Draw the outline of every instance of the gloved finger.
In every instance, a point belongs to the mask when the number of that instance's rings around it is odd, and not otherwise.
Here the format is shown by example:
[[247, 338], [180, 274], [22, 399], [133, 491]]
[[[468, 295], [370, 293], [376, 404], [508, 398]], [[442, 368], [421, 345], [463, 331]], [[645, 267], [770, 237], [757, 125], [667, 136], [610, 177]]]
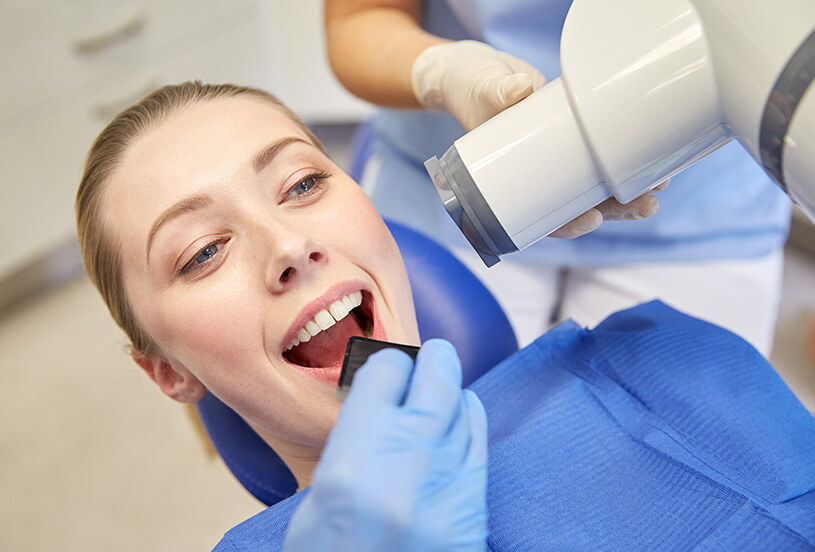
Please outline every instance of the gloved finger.
[[513, 73], [521, 73], [529, 75], [532, 78], [533, 90], [537, 90], [546, 84], [546, 79], [542, 73], [539, 70], [529, 63], [521, 59], [515, 57], [503, 51], [497, 51], [499, 58], [511, 69]]
[[470, 131], [496, 115], [505, 109], [529, 95], [534, 90], [531, 76], [527, 74], [509, 74], [493, 76], [478, 83], [474, 90], [474, 102], [460, 115], [456, 114], [465, 130]]
[[356, 372], [348, 395], [341, 411], [359, 411], [374, 415], [375, 411], [384, 406], [398, 406], [402, 401], [405, 395], [413, 368], [413, 360], [405, 353], [396, 349], [386, 349], [372, 354], [362, 366]]
[[531, 75], [519, 73], [502, 78], [497, 88], [497, 95], [493, 104], [497, 109], [496, 113], [518, 102], [526, 97], [534, 91], [534, 83]]
[[464, 124], [465, 130], [471, 130], [505, 109], [520, 101], [545, 84], [546, 80], [538, 70], [528, 63], [503, 52], [495, 52], [498, 57], [506, 66], [506, 75], [499, 74], [480, 83], [478, 93], [480, 106], [475, 112], [465, 119]]
[[[470, 390], [462, 391], [456, 416], [449, 429], [437, 446], [433, 448], [434, 455], [431, 467], [433, 477], [446, 480], [460, 476], [469, 478], [468, 490], [476, 491], [480, 487], [482, 493], [486, 489], [487, 469], [487, 415], [477, 395]], [[475, 495], [472, 500], [478, 500]]]
[[[459, 390], [455, 409], [448, 425], [445, 429], [443, 434], [432, 436], [427, 439], [433, 443], [426, 448], [434, 453], [432, 463], [429, 467], [436, 476], [446, 478], [468, 467], [471, 468], [486, 459], [486, 450], [481, 450], [482, 441], [486, 440], [486, 415], [478, 397], [470, 391], [464, 390]], [[472, 453], [477, 455], [471, 458]], [[483, 446], [487, 447], [484, 441]]]
[[440, 339], [433, 339], [426, 342], [419, 351], [411, 385], [405, 403], [405, 412], [422, 418], [422, 422], [416, 425], [417, 438], [430, 439], [437, 439], [445, 435], [456, 416], [461, 398], [461, 365], [455, 348], [447, 341]]
[[[598, 228], [604, 220], [639, 220], [652, 216], [658, 211], [659, 205], [658, 199], [649, 192], [626, 204], [622, 204], [613, 197], [602, 202], [595, 207], [549, 234], [548, 237], [569, 239], [581, 236]], [[653, 188], [651, 192], [664, 191], [669, 185], [672, 179], [668, 179]]]
[[659, 207], [659, 203], [654, 195], [647, 193], [637, 198], [626, 204], [622, 204], [614, 198], [610, 198], [596, 206], [596, 209], [602, 213], [604, 220], [640, 220], [651, 216], [655, 214]]
[[488, 438], [486, 413], [482, 404], [476, 395], [470, 391], [465, 391], [464, 399], [467, 405], [467, 409], [470, 421], [470, 437], [468, 449], [462, 469], [463, 477], [466, 482], [463, 488], [459, 487], [459, 495], [464, 503], [471, 505], [471, 509], [464, 513], [467, 517], [459, 517], [458, 521], [465, 526], [474, 550], [479, 549], [477, 543], [484, 543], [488, 537], [487, 520]]
[[479, 398], [473, 391], [464, 390], [464, 399], [466, 402], [469, 421], [470, 437], [468, 456], [468, 460], [474, 463], [486, 465], [487, 457], [487, 418], [485, 409]]
[[375, 422], [389, 419], [386, 413], [400, 404], [405, 394], [413, 367], [413, 361], [408, 355], [395, 349], [387, 349], [373, 354], [357, 371], [348, 394], [341, 409], [336, 423], [327, 439], [322, 458], [331, 458], [331, 462], [320, 462], [315, 473], [315, 479], [319, 473], [325, 472], [329, 478], [334, 477], [337, 470], [342, 471], [346, 465], [354, 465], [364, 447], [373, 443], [371, 432], [376, 433], [378, 426]]
[[600, 211], [595, 208], [586, 212], [549, 234], [549, 237], [571, 239], [582, 235], [592, 231], [599, 227], [603, 220], [603, 216]]
[[666, 180], [659, 184], [651, 190], [653, 192], [662, 191], [668, 188], [670, 184], [671, 180], [670, 178]]

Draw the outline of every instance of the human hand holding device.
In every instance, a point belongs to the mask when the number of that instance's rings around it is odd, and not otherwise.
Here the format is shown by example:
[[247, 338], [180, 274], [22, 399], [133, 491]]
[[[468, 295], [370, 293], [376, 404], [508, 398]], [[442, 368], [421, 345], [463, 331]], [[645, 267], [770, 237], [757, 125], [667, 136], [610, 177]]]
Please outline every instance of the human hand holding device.
[[411, 74], [413, 90], [417, 100], [424, 108], [442, 110], [454, 114], [466, 131], [470, 131], [506, 108], [518, 102], [546, 83], [545, 77], [530, 64], [483, 43], [471, 40], [464, 40], [431, 46], [422, 51], [413, 63]]
[[[411, 74], [413, 90], [417, 100], [425, 108], [442, 110], [453, 114], [468, 132], [504, 110], [525, 98], [546, 83], [545, 77], [529, 63], [477, 41], [465, 40], [430, 46], [421, 52], [413, 64]], [[614, 198], [608, 199], [549, 234], [550, 237], [573, 238], [595, 230], [605, 220], [637, 220], [652, 216], [658, 209], [658, 200], [649, 192], [624, 205]], [[667, 183], [655, 190], [664, 189]]]
[[483, 550], [487, 534], [486, 486], [486, 414], [475, 393], [461, 389], [461, 367], [456, 351], [448, 341], [434, 339], [425, 343], [419, 351], [415, 365], [408, 355], [393, 348], [374, 353], [358, 372], [315, 471], [311, 490], [293, 517], [288, 531], [285, 550], [289, 552], [348, 550], [362, 551], [455, 551]]

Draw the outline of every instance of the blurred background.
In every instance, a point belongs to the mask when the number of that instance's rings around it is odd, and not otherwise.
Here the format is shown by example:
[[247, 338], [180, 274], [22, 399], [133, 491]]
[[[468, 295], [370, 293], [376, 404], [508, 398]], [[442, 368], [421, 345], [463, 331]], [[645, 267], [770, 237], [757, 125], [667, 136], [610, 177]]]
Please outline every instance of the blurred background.
[[[209, 550], [229, 528], [263, 508], [206, 449], [186, 409], [163, 396], [125, 353], [125, 341], [82, 271], [74, 236], [73, 200], [88, 145], [110, 117], [159, 85], [191, 79], [252, 85], [272, 91], [309, 123], [341, 166], [347, 166], [354, 131], [374, 110], [343, 91], [331, 74], [324, 53], [321, 1], [200, 0], [192, 4], [174, 0], [0, 0], [0, 191], [0, 473], [0, 551], [164, 551]], [[804, 404], [815, 412], [815, 228], [797, 212], [786, 252], [784, 291], [772, 362]]]

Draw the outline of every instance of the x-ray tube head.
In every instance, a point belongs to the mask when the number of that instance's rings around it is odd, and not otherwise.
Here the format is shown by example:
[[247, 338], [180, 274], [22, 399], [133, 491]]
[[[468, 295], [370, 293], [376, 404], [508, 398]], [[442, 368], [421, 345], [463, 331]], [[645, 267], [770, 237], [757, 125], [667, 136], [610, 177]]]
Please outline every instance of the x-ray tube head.
[[431, 158], [425, 165], [449, 214], [488, 266], [495, 264], [500, 256], [526, 247], [611, 196], [595, 166], [572, 111], [561, 79], [557, 79], [514, 107], [506, 110], [456, 141], [440, 159]]
[[815, 222], [815, 90], [815, 1], [786, 0], [770, 3], [759, 0], [628, 0], [575, 0], [566, 18], [561, 44], [561, 76], [460, 138], [440, 158], [432, 157], [425, 165], [447, 211], [488, 267], [496, 263], [502, 255], [525, 248], [611, 196], [625, 204], [735, 138]]
[[426, 162], [425, 166], [432, 179], [446, 210], [487, 266], [492, 266], [498, 262], [500, 255], [513, 252], [518, 249], [503, 229], [472, 179], [469, 172], [462, 162], [454, 144], [440, 159], [433, 157]]

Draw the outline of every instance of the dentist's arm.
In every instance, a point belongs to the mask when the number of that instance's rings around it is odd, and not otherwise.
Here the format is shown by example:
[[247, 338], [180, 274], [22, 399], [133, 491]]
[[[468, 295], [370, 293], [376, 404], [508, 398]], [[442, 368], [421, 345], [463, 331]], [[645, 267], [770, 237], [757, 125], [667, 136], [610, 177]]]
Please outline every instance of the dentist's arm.
[[447, 341], [430, 340], [420, 349], [414, 370], [412, 360], [405, 353], [392, 349], [374, 353], [357, 373], [336, 425], [330, 435], [315, 473], [311, 490], [292, 518], [287, 535], [285, 552], [378, 551], [484, 551], [487, 534], [486, 486], [486, 418], [482, 405], [474, 393], [461, 390], [461, 368], [456, 352]]
[[332, 69], [339, 80], [350, 92], [367, 101], [387, 107], [416, 108], [422, 107], [414, 94], [411, 83], [411, 68], [416, 57], [429, 46], [449, 42], [423, 30], [418, 23], [421, 13], [421, 0], [325, 0], [325, 30], [328, 55]]
[[526, 62], [479, 42], [465, 41], [452, 42], [424, 31], [420, 26], [421, 2], [417, 0], [327, 0], [325, 6], [325, 26], [329, 61], [340, 82], [352, 93], [370, 102], [388, 107], [437, 109], [453, 113], [466, 130], [470, 130], [528, 95], [546, 82], [542, 74]]

